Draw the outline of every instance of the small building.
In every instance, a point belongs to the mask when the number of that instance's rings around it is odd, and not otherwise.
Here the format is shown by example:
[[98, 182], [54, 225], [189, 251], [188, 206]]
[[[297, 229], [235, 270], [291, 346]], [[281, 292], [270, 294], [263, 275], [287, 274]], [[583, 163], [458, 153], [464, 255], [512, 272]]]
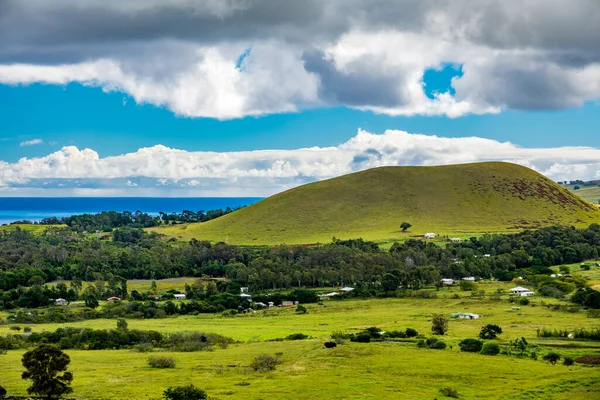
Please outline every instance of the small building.
[[240, 296], [240, 297], [249, 299], [249, 298], [253, 297], [249, 294], [245, 293], [241, 293]]
[[243, 293], [247, 293], [249, 292], [249, 288], [247, 287], [240, 287], [240, 292]]
[[520, 295], [521, 293], [530, 292], [530, 290], [526, 288], [519, 286], [510, 289], [511, 294], [513, 294]]
[[491, 254], [487, 254], [487, 253], [483, 255], [486, 259], [487, 258], [491, 257]]
[[463, 277], [462, 280], [464, 281], [468, 281], [475, 282], [475, 277]]
[[530, 291], [526, 291], [524, 292], [520, 292], [519, 296], [520, 295], [522, 297], [527, 297], [535, 295], [535, 292]]
[[149, 298], [153, 300], [158, 300], [162, 298], [162, 296], [158, 294], [153, 294], [155, 295], [150, 295]]
[[338, 293], [336, 292], [330, 292], [332, 293], [327, 293], [319, 295], [320, 298], [323, 299], [330, 300], [332, 296], [333, 297], [338, 295]]
[[350, 287], [344, 287], [340, 289], [339, 288], [338, 294], [344, 294], [350, 292], [354, 290], [354, 288]]
[[459, 243], [463, 240], [460, 238], [449, 238], [449, 241], [455, 243]]
[[121, 299], [121, 298], [114, 296], [112, 297], [110, 297], [106, 300], [111, 303], [117, 302], [122, 300]]
[[464, 312], [459, 312], [457, 313], [453, 313], [449, 316], [452, 318], [457, 319], [478, 319], [481, 317], [477, 314]]
[[174, 294], [174, 298], [177, 300], [184, 300], [186, 299], [186, 295], [184, 294]]
[[259, 307], [263, 308], [268, 306], [265, 303], [261, 302], [255, 302], [257, 303], [253, 303], [258, 307]]
[[436, 237], [436, 234], [434, 233], [426, 233], [424, 236], [425, 239], [432, 239]]
[[292, 307], [294, 306], [294, 302], [292, 301], [282, 301], [282, 307]]
[[274, 306], [274, 302], [270, 301], [269, 303], [268, 301], [268, 307], [273, 307]]
[[67, 301], [66, 300], [62, 298], [59, 298], [55, 300], [55, 305], [60, 306], [62, 306], [67, 305]]
[[457, 284], [455, 283], [457, 282], [453, 279], [445, 278], [441, 280], [442, 284], [445, 285], [449, 286]]

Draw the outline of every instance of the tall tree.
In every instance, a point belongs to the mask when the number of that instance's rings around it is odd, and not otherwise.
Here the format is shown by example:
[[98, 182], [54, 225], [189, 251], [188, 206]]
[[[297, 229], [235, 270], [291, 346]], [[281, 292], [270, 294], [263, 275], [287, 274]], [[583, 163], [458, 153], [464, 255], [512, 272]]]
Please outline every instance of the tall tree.
[[[26, 390], [30, 394], [38, 394], [50, 400], [72, 392], [70, 385], [73, 378], [72, 373], [66, 371], [71, 358], [61, 350], [57, 345], [43, 344], [36, 348], [25, 353], [22, 359], [22, 363], [26, 370], [22, 374], [22, 379], [27, 379], [32, 380], [32, 385]], [[62, 371], [63, 375], [59, 375]]]

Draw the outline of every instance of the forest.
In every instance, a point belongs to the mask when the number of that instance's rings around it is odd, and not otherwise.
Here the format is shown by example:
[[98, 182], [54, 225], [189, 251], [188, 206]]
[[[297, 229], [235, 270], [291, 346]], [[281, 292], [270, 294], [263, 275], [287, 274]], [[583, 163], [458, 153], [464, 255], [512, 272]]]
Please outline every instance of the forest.
[[[50, 228], [42, 234], [29, 232], [18, 228], [0, 233], [0, 304], [3, 308], [47, 306], [49, 299], [60, 297], [72, 300], [82, 297], [82, 282], [96, 282], [97, 291], [93, 296], [99, 299], [105, 296], [127, 296], [126, 279], [158, 279], [187, 276], [210, 278], [226, 278], [230, 287], [222, 284], [217, 293], [244, 286], [256, 292], [272, 289], [311, 288], [351, 285], [389, 293], [398, 289], [414, 290], [433, 285], [439, 286], [442, 278], [460, 279], [466, 276], [507, 281], [528, 275], [540, 287], [546, 286], [542, 293], [556, 298], [585, 287], [585, 283], [572, 277], [551, 278], [549, 266], [580, 262], [598, 257], [600, 250], [600, 225], [594, 224], [587, 228], [553, 227], [510, 235], [485, 235], [459, 243], [436, 244], [428, 241], [412, 239], [394, 245], [388, 250], [381, 250], [377, 244], [360, 239], [346, 240], [333, 239], [331, 243], [318, 246], [280, 246], [272, 248], [251, 248], [204, 241], [174, 242], [156, 234], [129, 227], [114, 229], [111, 240], [101, 240], [83, 234], [72, 228]], [[592, 295], [591, 303], [595, 305], [595, 291], [589, 289], [578, 302], [585, 304]], [[44, 287], [45, 283], [62, 280], [71, 281], [69, 289], [66, 284]]]

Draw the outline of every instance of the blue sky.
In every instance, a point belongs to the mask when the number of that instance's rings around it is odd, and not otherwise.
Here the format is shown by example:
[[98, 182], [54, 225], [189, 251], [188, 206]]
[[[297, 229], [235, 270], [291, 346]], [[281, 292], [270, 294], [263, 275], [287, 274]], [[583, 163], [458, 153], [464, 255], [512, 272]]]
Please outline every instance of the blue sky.
[[74, 8], [75, 0], [30, 3], [7, 0], [0, 9], [0, 22], [8, 34], [0, 37], [0, 196], [111, 195], [234, 195], [263, 196], [307, 182], [382, 165], [430, 165], [493, 160], [515, 162], [533, 168], [553, 179], [600, 179], [600, 51], [598, 47], [600, 6], [595, 0], [559, 1], [541, 11], [534, 0], [523, 0], [517, 14], [510, 3], [490, 0], [475, 3], [460, 0], [451, 2], [331, 0], [326, 7], [319, 1], [192, 2], [128, 1], [113, 3], [91, 0]]

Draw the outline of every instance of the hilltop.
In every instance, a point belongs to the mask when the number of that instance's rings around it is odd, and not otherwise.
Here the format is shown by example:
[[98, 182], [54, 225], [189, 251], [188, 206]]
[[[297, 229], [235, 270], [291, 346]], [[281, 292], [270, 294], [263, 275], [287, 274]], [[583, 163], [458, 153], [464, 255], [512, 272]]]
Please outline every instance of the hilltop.
[[[305, 185], [277, 194], [248, 207], [209, 222], [179, 225], [152, 229], [167, 235], [173, 235], [185, 240], [193, 238], [239, 244], [292, 244], [329, 242], [333, 236], [340, 238], [362, 237], [371, 240], [384, 240], [431, 232], [454, 235], [488, 232], [507, 232], [552, 225], [566, 225], [585, 226], [600, 221], [600, 210], [539, 173], [525, 167], [508, 163], [490, 162], [444, 166], [422, 167], [381, 167]], [[414, 226], [406, 233], [400, 233], [399, 224], [405, 220]]]

